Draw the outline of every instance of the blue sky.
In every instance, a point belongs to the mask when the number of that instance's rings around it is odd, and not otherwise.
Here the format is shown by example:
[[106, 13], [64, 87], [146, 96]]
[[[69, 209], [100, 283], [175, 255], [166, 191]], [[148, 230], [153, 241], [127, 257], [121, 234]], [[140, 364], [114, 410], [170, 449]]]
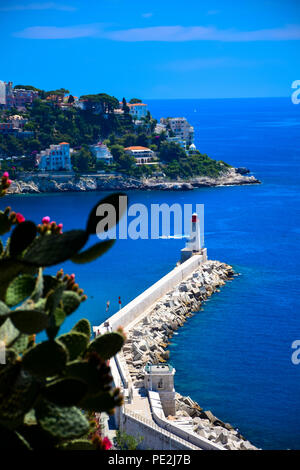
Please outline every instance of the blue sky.
[[163, 98], [220, 98], [243, 97], [286, 96], [291, 95], [291, 83], [300, 77], [300, 0], [189, 0], [185, 2], [177, 0], [60, 0], [54, 1], [0, 0], [0, 36], [1, 40], [0, 79], [18, 84], [31, 84], [43, 89], [67, 88], [78, 97], [82, 94], [105, 92], [119, 97]]

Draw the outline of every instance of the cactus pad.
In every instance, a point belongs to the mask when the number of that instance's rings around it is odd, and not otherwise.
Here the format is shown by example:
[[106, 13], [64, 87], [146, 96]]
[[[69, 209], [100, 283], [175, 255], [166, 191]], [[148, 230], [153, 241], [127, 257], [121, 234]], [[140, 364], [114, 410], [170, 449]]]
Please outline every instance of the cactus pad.
[[34, 334], [39, 332], [43, 330], [48, 326], [49, 318], [47, 314], [43, 312], [36, 310], [16, 310], [11, 313], [10, 318], [12, 322], [17, 329], [23, 333], [28, 334]]
[[74, 331], [79, 332], [85, 334], [89, 339], [91, 335], [91, 328], [90, 323], [86, 318], [79, 320], [72, 329], [72, 331]]
[[75, 359], [79, 356], [86, 350], [89, 340], [85, 334], [77, 332], [74, 331], [60, 336], [57, 340], [65, 346], [68, 352], [68, 356], [70, 361], [74, 360]]
[[103, 335], [99, 336], [93, 341], [89, 344], [88, 352], [96, 351], [100, 355], [102, 359], [106, 360], [114, 356], [118, 352], [119, 352], [122, 347], [124, 343], [124, 337], [120, 333], [116, 332], [106, 333]]
[[37, 234], [37, 230], [36, 226], [33, 222], [29, 221], [24, 221], [16, 226], [13, 231], [11, 235], [9, 249], [11, 257], [15, 257], [21, 254], [34, 240]]
[[73, 230], [60, 234], [52, 234], [41, 236], [35, 239], [27, 251], [22, 259], [27, 264], [40, 267], [41, 266], [51, 266], [67, 260], [76, 254], [85, 244], [87, 240], [87, 235], [85, 231], [81, 230]]
[[83, 436], [89, 431], [89, 423], [80, 410], [75, 407], [60, 407], [48, 401], [43, 400], [36, 409], [36, 417], [38, 422], [43, 429], [53, 436], [59, 439], [71, 439]]
[[87, 263], [92, 261], [103, 255], [104, 253], [110, 249], [115, 242], [116, 241], [112, 239], [112, 240], [103, 241], [96, 244], [84, 251], [76, 254], [70, 260], [76, 263], [79, 264]]
[[62, 406], [70, 406], [77, 405], [86, 393], [87, 389], [87, 384], [82, 381], [78, 379], [65, 377], [65, 378], [59, 379], [49, 384], [43, 389], [42, 394], [46, 399], [57, 405]]
[[67, 360], [68, 356], [66, 348], [62, 344], [55, 341], [49, 340], [38, 344], [32, 348], [26, 351], [22, 359], [22, 364], [24, 368], [32, 373], [42, 377], [53, 376], [61, 372], [65, 367]]
[[24, 274], [18, 277], [17, 277], [10, 283], [6, 292], [6, 304], [10, 306], [14, 306], [21, 302], [26, 298], [30, 296], [35, 288], [36, 280], [32, 275]]
[[63, 309], [66, 315], [68, 315], [74, 312], [79, 306], [81, 302], [80, 296], [75, 292], [73, 291], [64, 291], [61, 298], [63, 306]]

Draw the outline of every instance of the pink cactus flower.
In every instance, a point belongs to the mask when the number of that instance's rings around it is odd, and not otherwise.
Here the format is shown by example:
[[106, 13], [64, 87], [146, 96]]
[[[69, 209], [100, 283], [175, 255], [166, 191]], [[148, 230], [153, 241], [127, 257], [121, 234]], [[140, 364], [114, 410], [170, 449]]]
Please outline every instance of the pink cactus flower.
[[20, 213], [17, 213], [16, 215], [16, 219], [18, 223], [21, 223], [25, 221], [25, 217]]
[[7, 178], [9, 178], [9, 174], [7, 171], [3, 173], [2, 177]]
[[75, 274], [71, 274], [70, 277], [73, 281], [75, 278]]
[[45, 224], [49, 224], [50, 222], [50, 217], [49, 216], [45, 216], [44, 218], [43, 216], [42, 223]]
[[109, 441], [108, 437], [104, 437], [102, 441], [102, 443], [104, 447], [105, 450], [109, 450], [112, 446], [112, 444], [110, 440]]

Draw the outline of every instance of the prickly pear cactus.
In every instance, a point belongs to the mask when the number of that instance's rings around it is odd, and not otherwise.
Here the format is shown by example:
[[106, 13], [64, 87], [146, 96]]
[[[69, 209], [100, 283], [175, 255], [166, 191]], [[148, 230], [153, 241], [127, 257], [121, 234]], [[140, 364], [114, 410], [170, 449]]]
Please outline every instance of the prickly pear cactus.
[[[72, 314], [87, 298], [76, 282], [74, 274], [69, 275], [60, 270], [54, 275], [43, 275], [43, 268], [69, 260], [78, 263], [90, 262], [102, 255], [112, 246], [113, 241], [97, 243], [86, 250], [82, 250], [90, 236], [95, 233], [97, 224], [96, 205], [89, 215], [86, 230], [74, 230], [62, 233], [62, 225], [51, 222], [49, 217], [44, 217], [41, 224], [37, 225], [12, 211], [10, 206], [0, 212], [0, 235], [6, 235], [0, 243], [0, 345], [4, 351], [5, 361], [0, 361], [0, 448], [11, 448], [27, 450], [50, 449], [70, 450], [74, 449], [101, 450], [109, 448], [107, 439], [102, 437], [97, 426], [91, 425], [93, 414], [105, 411], [110, 413], [123, 402], [119, 390], [113, 388], [108, 360], [122, 348], [124, 341], [123, 332], [110, 332], [91, 341], [91, 327], [88, 319], [82, 319], [67, 333], [59, 334], [66, 317]], [[11, 182], [6, 171], [0, 178], [0, 196], [4, 196]], [[112, 204], [119, 215], [118, 194], [105, 198], [103, 202]], [[44, 332], [47, 340], [36, 342], [36, 333]]]

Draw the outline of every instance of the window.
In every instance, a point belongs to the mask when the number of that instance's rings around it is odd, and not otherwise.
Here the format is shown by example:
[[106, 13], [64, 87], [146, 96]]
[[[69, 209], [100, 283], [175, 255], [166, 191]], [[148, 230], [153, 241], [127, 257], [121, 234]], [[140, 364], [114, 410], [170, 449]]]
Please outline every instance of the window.
[[158, 383], [158, 389], [163, 389], [163, 381], [161, 378]]

